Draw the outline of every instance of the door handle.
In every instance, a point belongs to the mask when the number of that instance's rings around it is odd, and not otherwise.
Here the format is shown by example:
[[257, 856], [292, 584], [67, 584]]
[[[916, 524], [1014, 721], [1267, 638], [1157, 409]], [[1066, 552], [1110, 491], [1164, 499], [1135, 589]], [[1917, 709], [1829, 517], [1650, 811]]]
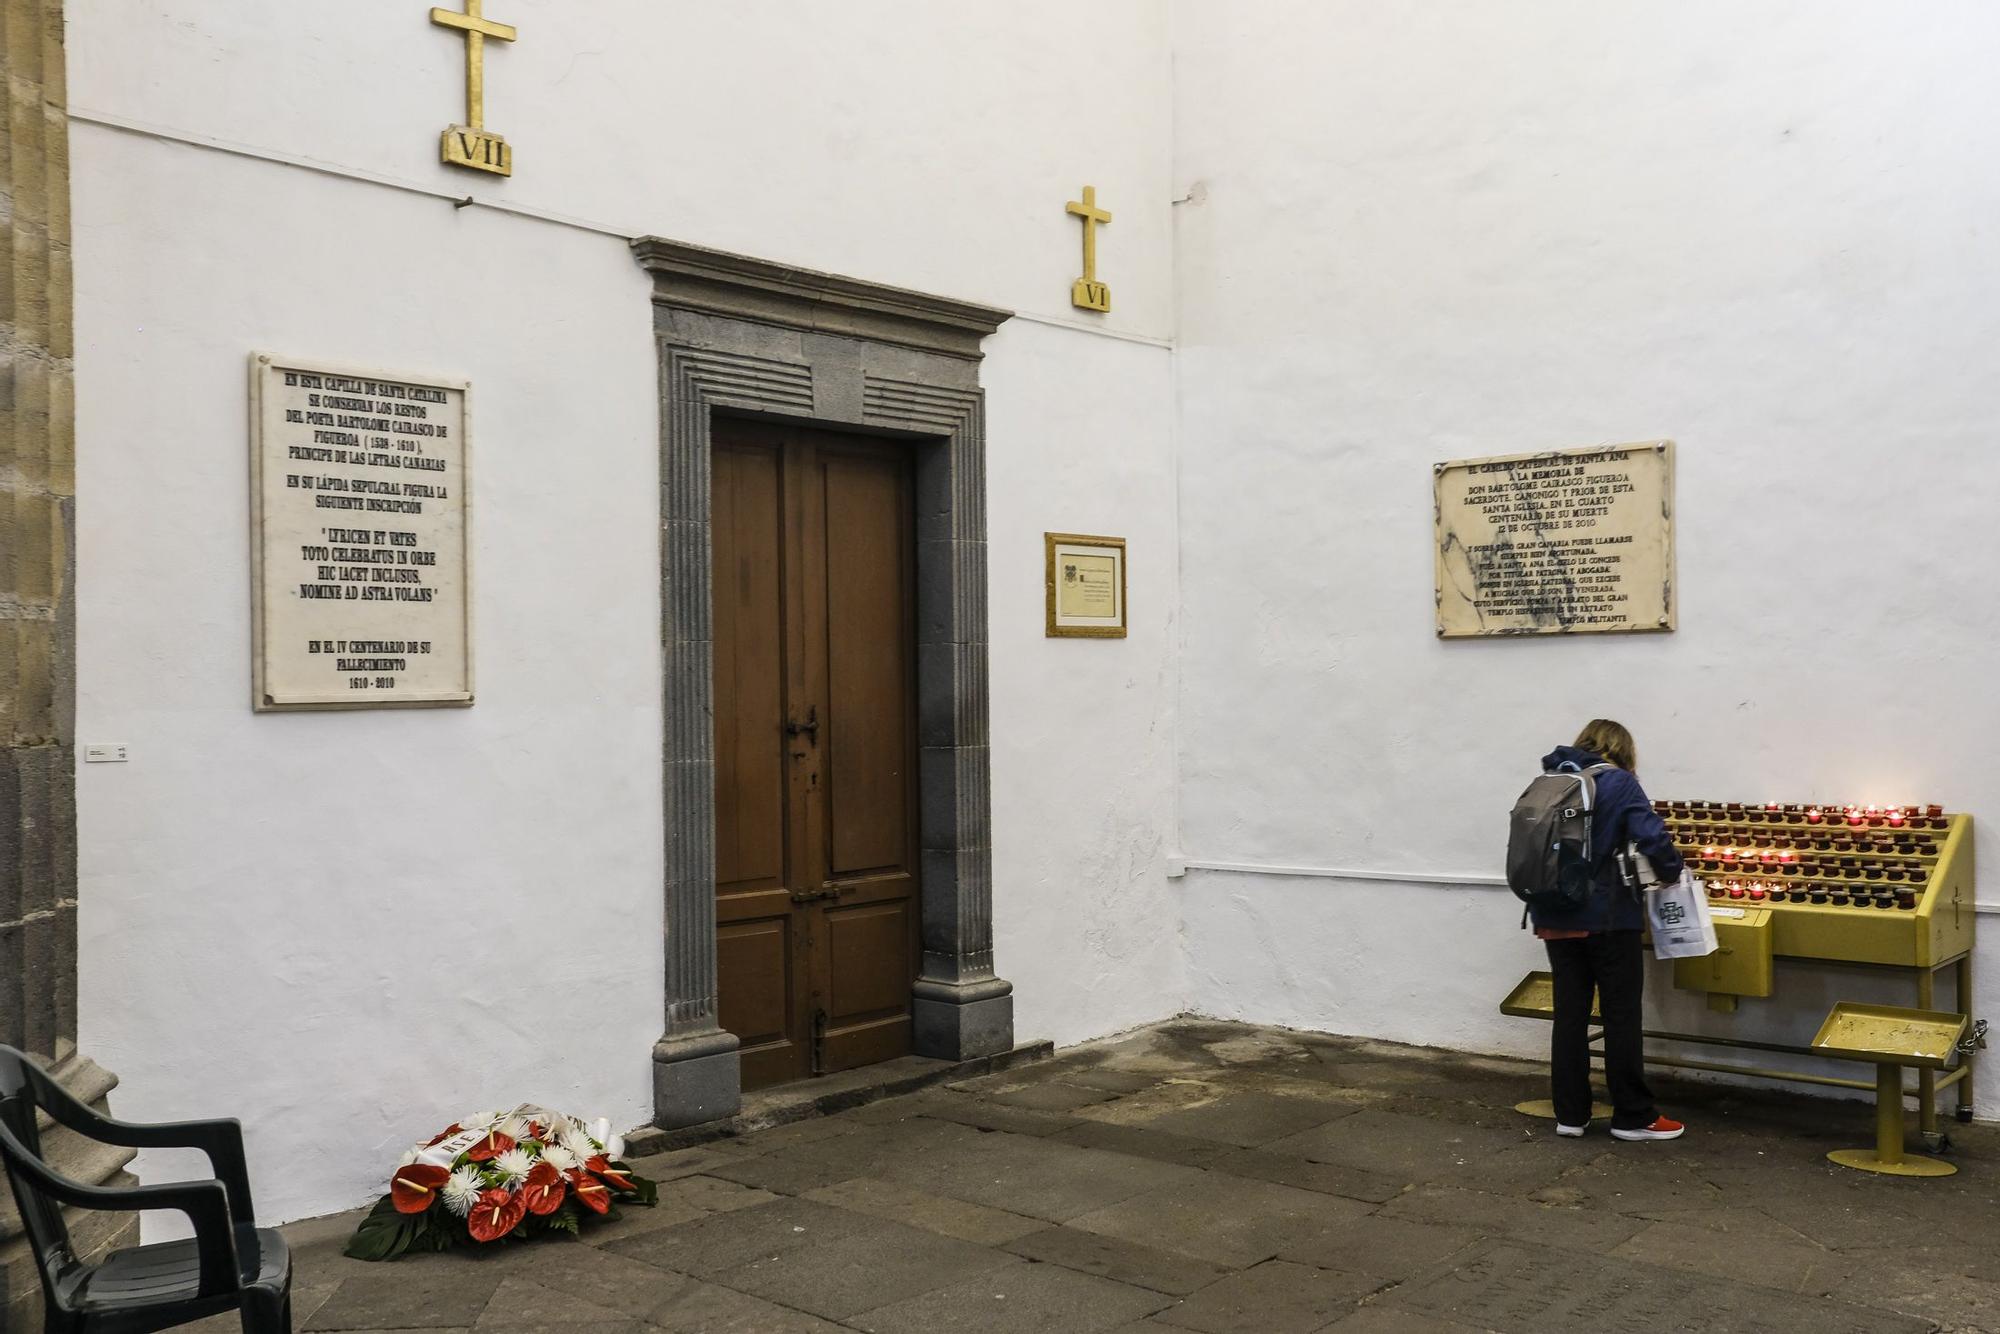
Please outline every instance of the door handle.
[[805, 722], [787, 721], [785, 728], [786, 735], [794, 737], [804, 735], [810, 736], [816, 745], [819, 726], [816, 715], [816, 705], [810, 708]]
[[836, 885], [814, 890], [798, 890], [791, 893], [790, 898], [795, 905], [825, 900], [838, 900], [841, 895], [841, 886]]

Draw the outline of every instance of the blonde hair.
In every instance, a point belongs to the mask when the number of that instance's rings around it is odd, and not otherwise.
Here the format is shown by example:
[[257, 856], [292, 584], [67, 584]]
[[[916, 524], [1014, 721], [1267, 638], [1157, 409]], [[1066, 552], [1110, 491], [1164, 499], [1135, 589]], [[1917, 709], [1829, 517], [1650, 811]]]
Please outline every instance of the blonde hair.
[[1580, 732], [1574, 744], [1578, 748], [1599, 756], [1610, 763], [1628, 771], [1636, 769], [1636, 746], [1630, 731], [1619, 723], [1608, 719], [1592, 719]]

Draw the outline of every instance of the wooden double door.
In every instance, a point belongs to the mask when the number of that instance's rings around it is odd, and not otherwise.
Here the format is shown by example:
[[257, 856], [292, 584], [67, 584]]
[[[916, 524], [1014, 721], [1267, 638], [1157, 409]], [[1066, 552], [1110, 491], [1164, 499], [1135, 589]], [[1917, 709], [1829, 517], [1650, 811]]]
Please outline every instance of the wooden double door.
[[720, 418], [713, 421], [712, 491], [718, 985], [721, 1025], [739, 1038], [743, 1084], [747, 1089], [889, 1059], [910, 1051], [911, 991], [919, 960], [919, 904], [914, 627], [914, 548], [911, 461], [908, 447], [811, 428]]

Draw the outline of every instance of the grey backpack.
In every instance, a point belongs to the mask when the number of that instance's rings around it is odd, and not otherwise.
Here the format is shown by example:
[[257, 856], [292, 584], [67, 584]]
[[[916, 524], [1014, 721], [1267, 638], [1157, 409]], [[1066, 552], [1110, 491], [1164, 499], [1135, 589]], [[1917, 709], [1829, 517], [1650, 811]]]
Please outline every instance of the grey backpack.
[[1568, 913], [1582, 907], [1592, 893], [1591, 830], [1597, 773], [1613, 766], [1601, 764], [1583, 768], [1567, 763], [1532, 780], [1511, 811], [1506, 873], [1511, 891], [1526, 904], [1524, 923], [1528, 912]]

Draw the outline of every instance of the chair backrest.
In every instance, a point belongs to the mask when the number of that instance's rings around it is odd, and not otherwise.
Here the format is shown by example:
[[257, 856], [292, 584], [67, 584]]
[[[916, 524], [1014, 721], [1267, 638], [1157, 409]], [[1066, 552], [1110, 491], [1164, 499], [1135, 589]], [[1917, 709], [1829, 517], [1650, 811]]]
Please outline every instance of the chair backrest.
[[23, 1156], [45, 1166], [37, 1117], [49, 1078], [27, 1055], [8, 1046], [0, 1045], [0, 1148], [27, 1236], [49, 1285], [74, 1262], [71, 1242], [59, 1203], [45, 1196], [16, 1164]]

